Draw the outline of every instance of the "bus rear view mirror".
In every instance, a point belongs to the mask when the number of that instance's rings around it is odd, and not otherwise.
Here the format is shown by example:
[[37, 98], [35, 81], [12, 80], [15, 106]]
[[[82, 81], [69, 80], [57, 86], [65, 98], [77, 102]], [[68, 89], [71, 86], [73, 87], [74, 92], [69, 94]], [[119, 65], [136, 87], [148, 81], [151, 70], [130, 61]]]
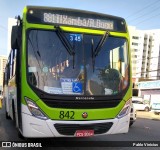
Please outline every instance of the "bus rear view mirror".
[[18, 26], [12, 26], [11, 39], [11, 48], [14, 49], [18, 49]]

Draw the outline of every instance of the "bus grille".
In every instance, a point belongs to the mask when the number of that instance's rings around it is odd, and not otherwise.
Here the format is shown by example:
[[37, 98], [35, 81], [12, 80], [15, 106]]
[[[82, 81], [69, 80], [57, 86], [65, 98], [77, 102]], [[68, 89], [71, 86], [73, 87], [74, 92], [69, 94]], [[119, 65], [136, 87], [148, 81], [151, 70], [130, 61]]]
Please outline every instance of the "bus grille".
[[113, 124], [112, 122], [108, 122], [106, 123], [87, 124], [56, 124], [54, 125], [56, 129], [59, 133], [59, 134], [64, 135], [74, 135], [77, 130], [94, 130], [94, 134], [101, 134], [105, 133], [110, 129]]
[[115, 107], [119, 104], [121, 100], [107, 100], [103, 101], [99, 100], [100, 101], [93, 101], [89, 100], [89, 101], [84, 100], [78, 101], [60, 100], [56, 100], [42, 99], [44, 103], [50, 107], [57, 108], [65, 108], [80, 109], [89, 109], [104, 108], [111, 108]]

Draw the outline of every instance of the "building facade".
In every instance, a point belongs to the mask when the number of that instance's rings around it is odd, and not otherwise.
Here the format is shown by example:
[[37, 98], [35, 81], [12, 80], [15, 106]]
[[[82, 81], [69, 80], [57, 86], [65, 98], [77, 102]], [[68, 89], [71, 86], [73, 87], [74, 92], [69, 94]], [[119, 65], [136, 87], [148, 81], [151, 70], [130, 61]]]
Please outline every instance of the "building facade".
[[16, 19], [12, 18], [8, 18], [8, 36], [7, 51], [7, 56], [0, 56], [0, 91], [3, 91], [3, 82], [5, 67], [7, 62], [8, 56], [11, 50], [11, 34], [12, 26], [17, 24], [17, 23]]
[[160, 29], [154, 30], [137, 30], [136, 27], [130, 26], [129, 27], [130, 39], [132, 63], [132, 77], [134, 80], [136, 82], [144, 80], [159, 80], [160, 78]]
[[5, 68], [7, 61], [7, 57], [5, 56], [0, 56], [0, 91], [3, 91], [3, 80]]
[[133, 89], [133, 96], [136, 96], [141, 97], [145, 100], [147, 100], [152, 104], [154, 100], [156, 100], [160, 98], [160, 29], [154, 30], [137, 30], [136, 27], [131, 26], [129, 27], [130, 39], [130, 43], [132, 62], [132, 69]]

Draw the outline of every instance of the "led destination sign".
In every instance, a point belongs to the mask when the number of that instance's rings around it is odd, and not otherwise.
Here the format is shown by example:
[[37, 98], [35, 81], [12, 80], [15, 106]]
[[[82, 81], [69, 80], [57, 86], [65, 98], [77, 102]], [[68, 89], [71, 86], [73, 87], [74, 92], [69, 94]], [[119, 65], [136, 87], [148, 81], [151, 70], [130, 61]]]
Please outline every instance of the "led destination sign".
[[104, 14], [101, 14], [93, 12], [84, 11], [68, 9], [60, 8], [54, 8], [38, 7], [28, 6], [27, 9], [27, 14], [26, 16], [27, 22], [31, 23], [42, 24], [47, 24], [58, 25], [71, 26], [87, 28], [91, 28], [98, 29], [115, 31], [126, 32], [125, 22], [123, 18], [112, 16]]
[[75, 26], [88, 27], [95, 28], [108, 29], [113, 30], [114, 28], [114, 26], [113, 21], [105, 20], [96, 19], [90, 18], [86, 18], [78, 17], [63, 15], [58, 14], [44, 13], [44, 22], [49, 23], [61, 24]]

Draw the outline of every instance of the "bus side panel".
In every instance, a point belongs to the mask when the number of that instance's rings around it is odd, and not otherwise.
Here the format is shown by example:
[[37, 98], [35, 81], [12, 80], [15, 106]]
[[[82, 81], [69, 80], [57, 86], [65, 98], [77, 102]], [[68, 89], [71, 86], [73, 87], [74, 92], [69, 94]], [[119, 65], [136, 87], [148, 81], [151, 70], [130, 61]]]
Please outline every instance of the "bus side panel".
[[17, 89], [15, 80], [15, 76], [14, 76], [10, 79], [9, 84], [8, 92], [9, 98], [8, 96], [9, 104], [10, 109], [9, 107], [10, 113], [10, 115], [13, 120], [15, 119], [16, 123], [16, 127], [18, 125], [18, 121], [17, 110]]
[[21, 66], [20, 60], [21, 58], [21, 48], [20, 48], [17, 53], [16, 62], [16, 78], [17, 92], [17, 113], [18, 117], [17, 115], [18, 119], [18, 126], [21, 131], [22, 131], [22, 121], [21, 106], [21, 68], [20, 70]]
[[6, 84], [3, 88], [3, 100], [5, 104], [6, 113], [9, 115], [9, 107], [8, 94], [8, 88]]

